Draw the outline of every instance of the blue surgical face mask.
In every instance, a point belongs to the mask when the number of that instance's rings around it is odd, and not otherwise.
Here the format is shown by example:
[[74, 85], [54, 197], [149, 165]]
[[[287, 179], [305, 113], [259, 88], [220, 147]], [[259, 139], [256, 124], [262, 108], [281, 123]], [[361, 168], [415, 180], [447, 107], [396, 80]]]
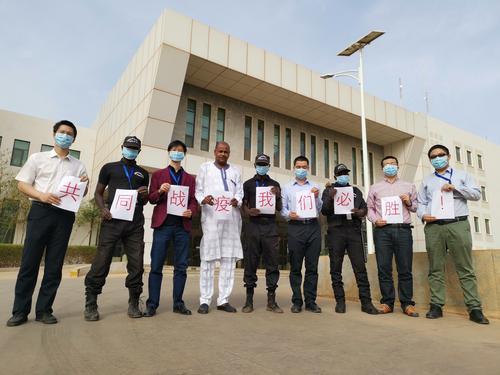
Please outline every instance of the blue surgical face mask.
[[62, 133], [56, 133], [55, 136], [55, 144], [63, 149], [68, 149], [72, 144], [74, 140], [74, 137], [70, 135]]
[[185, 155], [184, 152], [180, 151], [170, 151], [169, 154], [170, 159], [175, 162], [179, 162], [183, 160]]
[[295, 168], [295, 175], [298, 179], [302, 180], [306, 178], [307, 176], [307, 169], [299, 168]]
[[441, 169], [445, 168], [448, 164], [448, 156], [439, 156], [431, 160], [431, 163], [434, 168], [437, 169]]
[[270, 168], [270, 166], [268, 165], [256, 165], [255, 167], [257, 175], [263, 176], [267, 174]]
[[396, 165], [388, 164], [383, 167], [383, 171], [385, 175], [389, 177], [395, 177], [398, 171], [398, 166]]
[[123, 147], [122, 150], [122, 156], [126, 159], [131, 160], [135, 160], [138, 155], [139, 151], [140, 150], [130, 149], [132, 148]]
[[349, 175], [339, 175], [341, 176], [337, 176], [337, 183], [342, 186], [345, 186], [349, 184], [350, 180]]

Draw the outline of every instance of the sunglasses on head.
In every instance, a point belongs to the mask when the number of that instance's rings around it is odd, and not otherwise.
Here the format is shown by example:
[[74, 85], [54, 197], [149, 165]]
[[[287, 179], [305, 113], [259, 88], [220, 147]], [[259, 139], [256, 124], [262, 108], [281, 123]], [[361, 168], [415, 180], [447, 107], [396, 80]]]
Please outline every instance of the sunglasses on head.
[[430, 159], [434, 159], [438, 157], [443, 157], [448, 155], [445, 153], [440, 153], [438, 154], [432, 155], [431, 154]]

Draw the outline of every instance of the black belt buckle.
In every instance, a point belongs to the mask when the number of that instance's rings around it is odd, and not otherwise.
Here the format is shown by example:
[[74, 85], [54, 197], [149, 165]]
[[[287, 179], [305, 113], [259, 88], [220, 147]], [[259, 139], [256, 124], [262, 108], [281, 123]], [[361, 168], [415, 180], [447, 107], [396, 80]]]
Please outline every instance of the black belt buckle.
[[317, 221], [317, 219], [315, 218], [313, 218], [309, 219], [305, 219], [293, 221], [299, 224], [305, 225], [310, 224], [316, 223]]
[[467, 220], [469, 218], [466, 216], [460, 216], [453, 219], [443, 219], [437, 220], [434, 222], [428, 224], [431, 224], [444, 225], [452, 223], [454, 223]]

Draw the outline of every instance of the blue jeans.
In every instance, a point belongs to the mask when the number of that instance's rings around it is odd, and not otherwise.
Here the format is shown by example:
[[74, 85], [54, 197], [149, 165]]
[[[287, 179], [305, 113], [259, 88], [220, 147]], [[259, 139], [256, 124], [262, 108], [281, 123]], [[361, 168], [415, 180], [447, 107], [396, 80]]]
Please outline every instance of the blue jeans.
[[159, 305], [161, 286], [163, 276], [162, 272], [166, 257], [169, 244], [172, 239], [174, 243], [174, 265], [173, 288], [173, 294], [174, 308], [184, 304], [182, 298], [187, 277], [188, 258], [189, 246], [189, 233], [181, 226], [164, 226], [154, 229], [151, 253], [151, 270], [149, 276], [148, 286], [149, 290], [149, 297], [146, 303], [148, 307], [156, 309]]

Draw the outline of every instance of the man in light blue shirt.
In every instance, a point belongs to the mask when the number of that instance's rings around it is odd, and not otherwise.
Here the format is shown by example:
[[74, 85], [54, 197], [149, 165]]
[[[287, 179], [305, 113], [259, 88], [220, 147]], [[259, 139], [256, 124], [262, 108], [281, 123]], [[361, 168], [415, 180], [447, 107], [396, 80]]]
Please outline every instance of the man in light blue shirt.
[[[292, 313], [298, 313], [302, 311], [303, 300], [301, 287], [302, 283], [302, 265], [305, 259], [304, 297], [306, 310], [316, 313], [321, 313], [321, 309], [316, 303], [318, 276], [318, 264], [321, 247], [321, 231], [318, 219], [322, 204], [319, 194], [319, 185], [308, 180], [307, 175], [309, 168], [309, 160], [304, 156], [297, 156], [294, 161], [294, 167], [295, 179], [283, 187], [282, 194], [282, 201], [283, 205], [281, 214], [288, 222], [288, 249], [291, 267], [289, 277], [292, 290]], [[302, 191], [311, 191], [314, 195], [314, 201], [316, 208], [316, 218], [303, 218], [298, 215], [296, 204], [296, 194]], [[312, 201], [307, 203], [312, 205]]]
[[[454, 169], [449, 165], [450, 155], [448, 148], [442, 145], [433, 145], [428, 152], [428, 156], [435, 171], [424, 179], [418, 193], [418, 205], [417, 214], [422, 221], [426, 223], [424, 230], [429, 263], [430, 309], [426, 316], [429, 320], [443, 317], [442, 311], [445, 301], [445, 265], [447, 250], [453, 259], [469, 314], [470, 320], [480, 324], [486, 324], [490, 322], [483, 316], [472, 257], [472, 241], [468, 219], [467, 200], [478, 201], [481, 196], [480, 190], [470, 175], [465, 171]], [[453, 192], [454, 212], [455, 219], [438, 219], [432, 215], [432, 205], [433, 195], [436, 191]]]

